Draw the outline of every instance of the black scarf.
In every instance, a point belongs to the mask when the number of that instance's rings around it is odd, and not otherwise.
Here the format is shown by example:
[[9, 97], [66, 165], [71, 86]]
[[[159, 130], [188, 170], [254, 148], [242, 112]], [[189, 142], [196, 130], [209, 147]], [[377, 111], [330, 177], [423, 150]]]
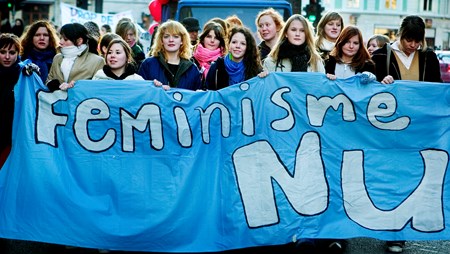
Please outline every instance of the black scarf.
[[130, 64], [128, 64], [125, 69], [125, 72], [120, 76], [115, 75], [112, 71], [110, 67], [111, 66], [105, 65], [103, 68], [103, 70], [106, 76], [107, 76], [114, 79], [115, 80], [123, 80], [127, 77], [136, 73], [136, 69], [134, 65]]
[[291, 72], [306, 72], [308, 67], [308, 63], [310, 56], [306, 42], [299, 46], [291, 44], [287, 39], [280, 45], [280, 47], [278, 55], [277, 66], [280, 64], [282, 59], [288, 58], [291, 62], [292, 67]]

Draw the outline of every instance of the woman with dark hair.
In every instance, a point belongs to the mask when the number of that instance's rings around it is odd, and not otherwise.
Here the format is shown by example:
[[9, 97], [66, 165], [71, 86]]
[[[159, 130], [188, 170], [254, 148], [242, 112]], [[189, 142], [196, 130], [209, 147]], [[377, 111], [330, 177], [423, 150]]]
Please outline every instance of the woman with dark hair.
[[49, 71], [53, 62], [53, 59], [56, 54], [58, 45], [58, 40], [57, 33], [53, 26], [47, 21], [40, 20], [33, 23], [29, 28], [26, 33], [21, 40], [22, 50], [21, 54], [22, 60], [29, 59], [40, 68], [40, 77], [43, 83], [46, 81]]
[[229, 52], [226, 56], [218, 58], [211, 66], [206, 79], [206, 88], [210, 90], [218, 90], [225, 87], [239, 83], [257, 76], [262, 70], [260, 58], [256, 42], [251, 31], [245, 27], [233, 27], [229, 34], [228, 47]]
[[203, 80], [205, 79], [212, 63], [219, 57], [223, 56], [226, 52], [226, 48], [225, 35], [223, 28], [219, 24], [214, 22], [206, 23], [200, 36], [199, 43], [195, 47], [193, 55], [193, 58], [199, 69], [202, 74]]
[[21, 47], [19, 39], [16, 35], [8, 33], [0, 34], [0, 76], [2, 81], [0, 84], [0, 159], [0, 168], [2, 167], [8, 156], [12, 145], [12, 130], [14, 110], [14, 87], [18, 80], [20, 75], [21, 67], [19, 66], [20, 60], [19, 54]]
[[314, 37], [312, 24], [299, 14], [293, 14], [287, 21], [281, 32], [277, 43], [263, 63], [264, 73], [277, 72], [319, 72], [324, 73], [325, 71], [322, 59], [314, 45]]
[[344, 25], [343, 18], [339, 13], [331, 11], [322, 16], [317, 26], [316, 39], [315, 44], [317, 49], [325, 61], [328, 57], [328, 55], [334, 47], [336, 41], [341, 32]]
[[91, 38], [85, 26], [78, 23], [70, 23], [61, 27], [60, 33], [61, 37], [59, 43], [61, 52], [55, 56], [47, 79], [46, 84], [51, 91], [58, 90], [66, 90], [74, 86], [76, 80], [92, 79], [96, 72], [104, 67], [104, 61], [102, 57], [98, 56], [97, 51], [97, 43], [95, 39]]
[[363, 43], [363, 39], [361, 31], [356, 26], [347, 26], [342, 31], [337, 40], [334, 48], [331, 52], [325, 66], [328, 79], [334, 80], [337, 78], [347, 78], [355, 75], [359, 73], [363, 73], [370, 79], [375, 80], [375, 66], [370, 57], [370, 55]]
[[126, 42], [121, 38], [116, 38], [111, 41], [108, 46], [106, 50], [105, 59], [106, 63], [100, 71], [99, 69], [95, 75], [94, 74], [93, 80], [144, 80], [140, 75], [136, 74], [136, 69], [131, 50], [127, 42]]
[[412, 15], [404, 18], [400, 27], [398, 34], [398, 39], [391, 45], [387, 44], [382, 48], [374, 52], [372, 58], [376, 65], [376, 74], [377, 80], [384, 84], [391, 84], [396, 80], [410, 80], [434, 82], [442, 82], [440, 71], [439, 61], [435, 53], [431, 50], [427, 48], [425, 37], [425, 23], [421, 17]]
[[161, 87], [167, 91], [172, 87], [193, 90], [201, 89], [201, 75], [196, 65], [190, 60], [192, 55], [191, 50], [190, 37], [186, 28], [178, 21], [169, 20], [161, 24], [158, 28], [154, 43], [151, 49], [152, 56], [143, 61], [139, 69], [138, 74], [146, 80], [152, 80], [155, 86]]

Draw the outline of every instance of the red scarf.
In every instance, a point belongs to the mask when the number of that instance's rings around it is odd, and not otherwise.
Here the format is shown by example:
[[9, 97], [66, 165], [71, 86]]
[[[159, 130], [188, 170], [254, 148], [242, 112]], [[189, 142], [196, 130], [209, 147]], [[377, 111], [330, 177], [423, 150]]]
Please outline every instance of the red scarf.
[[222, 50], [220, 47], [214, 50], [211, 50], [206, 48], [200, 43], [198, 43], [193, 56], [196, 59], [200, 66], [199, 67], [203, 72], [203, 76], [205, 79], [208, 72], [212, 62], [216, 60], [218, 57], [222, 56]]

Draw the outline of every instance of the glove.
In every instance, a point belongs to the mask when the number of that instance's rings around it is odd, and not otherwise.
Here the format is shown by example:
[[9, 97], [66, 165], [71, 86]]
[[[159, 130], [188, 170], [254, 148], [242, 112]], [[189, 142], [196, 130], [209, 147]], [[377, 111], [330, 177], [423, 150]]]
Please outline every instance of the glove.
[[371, 82], [376, 81], [376, 77], [373, 73], [365, 71], [362, 73], [358, 74], [358, 75], [360, 79], [360, 83], [363, 84], [367, 84]]
[[29, 63], [25, 65], [23, 69], [23, 73], [28, 76], [31, 76], [33, 72], [36, 72], [39, 76], [40, 74], [40, 69], [36, 64], [32, 63]]

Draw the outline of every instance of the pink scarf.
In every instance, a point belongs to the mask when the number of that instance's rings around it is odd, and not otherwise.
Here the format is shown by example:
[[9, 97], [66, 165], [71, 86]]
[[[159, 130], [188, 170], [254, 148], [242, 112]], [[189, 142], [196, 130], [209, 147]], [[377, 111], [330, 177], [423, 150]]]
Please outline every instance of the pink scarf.
[[222, 50], [220, 47], [215, 50], [211, 50], [206, 48], [200, 43], [198, 43], [193, 56], [196, 59], [200, 66], [199, 67], [203, 72], [203, 76], [205, 79], [208, 72], [212, 62], [216, 60], [218, 57], [222, 56]]

